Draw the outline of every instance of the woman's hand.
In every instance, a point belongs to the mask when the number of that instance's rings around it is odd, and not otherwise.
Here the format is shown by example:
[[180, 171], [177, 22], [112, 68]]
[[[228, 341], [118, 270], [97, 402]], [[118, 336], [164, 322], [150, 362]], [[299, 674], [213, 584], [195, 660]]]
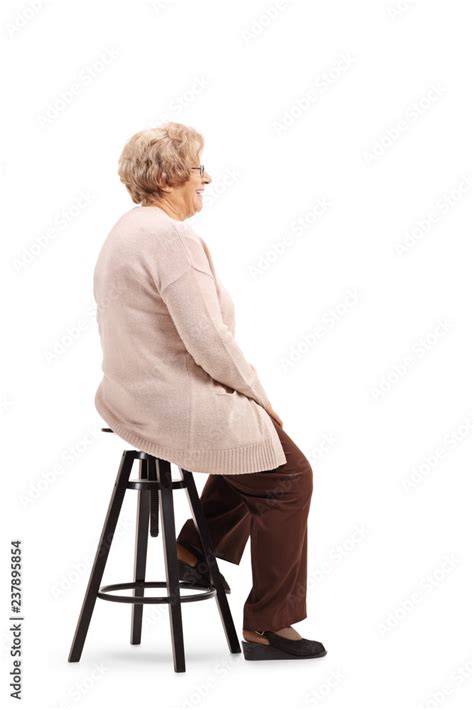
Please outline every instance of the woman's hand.
[[283, 423], [279, 416], [277, 414], [270, 405], [266, 409], [267, 412], [276, 423], [281, 427], [283, 427]]

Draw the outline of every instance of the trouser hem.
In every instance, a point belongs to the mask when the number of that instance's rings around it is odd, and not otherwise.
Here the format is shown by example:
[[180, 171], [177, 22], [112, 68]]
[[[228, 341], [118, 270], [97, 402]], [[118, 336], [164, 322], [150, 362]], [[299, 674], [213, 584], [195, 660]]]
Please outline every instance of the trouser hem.
[[283, 618], [275, 624], [274, 618], [270, 620], [263, 618], [253, 619], [244, 616], [243, 629], [251, 631], [264, 631], [262, 630], [276, 631], [293, 625], [294, 624], [307, 618], [307, 612], [302, 612], [302, 613]]

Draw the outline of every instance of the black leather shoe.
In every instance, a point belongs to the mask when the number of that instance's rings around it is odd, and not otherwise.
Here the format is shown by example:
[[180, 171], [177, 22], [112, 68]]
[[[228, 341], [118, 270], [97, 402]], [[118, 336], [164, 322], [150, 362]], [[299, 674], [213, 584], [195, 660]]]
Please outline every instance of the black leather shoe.
[[[179, 542], [180, 546], [181, 545], [197, 557], [198, 561], [195, 566], [186, 563], [178, 559], [179, 577], [181, 580], [199, 585], [207, 586], [211, 584], [208, 567], [204, 554], [200, 548], [196, 548], [192, 544]], [[231, 591], [229, 586], [223, 575], [219, 572], [225, 592], [230, 593]]]
[[255, 642], [242, 641], [244, 656], [246, 660], [272, 660], [295, 659], [316, 658], [324, 656], [327, 652], [322, 643], [316, 641], [303, 638], [296, 640], [287, 639], [271, 631], [256, 632], [263, 637], [269, 639], [269, 645]]

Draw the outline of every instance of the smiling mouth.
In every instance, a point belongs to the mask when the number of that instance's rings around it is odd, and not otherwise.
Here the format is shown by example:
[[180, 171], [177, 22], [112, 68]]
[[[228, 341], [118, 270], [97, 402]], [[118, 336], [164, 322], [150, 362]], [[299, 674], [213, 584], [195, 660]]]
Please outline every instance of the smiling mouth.
[[199, 189], [201, 190], [196, 190], [197, 194], [201, 195], [202, 197], [204, 190], [205, 189]]

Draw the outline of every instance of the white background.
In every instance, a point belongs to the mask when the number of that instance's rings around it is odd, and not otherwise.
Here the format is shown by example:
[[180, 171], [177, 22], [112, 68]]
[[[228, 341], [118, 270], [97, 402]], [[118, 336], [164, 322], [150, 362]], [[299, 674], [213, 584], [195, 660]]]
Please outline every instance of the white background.
[[[91, 2], [4, 2], [1, 23], [5, 75], [1, 165], [4, 227], [1, 275], [4, 339], [1, 396], [3, 498], [8, 514], [2, 537], [2, 696], [10, 700], [9, 541], [20, 537], [23, 549], [23, 708], [91, 708], [110, 703], [148, 707], [301, 707], [466, 708], [470, 683], [468, 516], [471, 512], [467, 460], [472, 448], [472, 261], [468, 256], [468, 211], [472, 196], [472, 27], [469, 2], [455, 1], [210, 2]], [[142, 646], [129, 645], [130, 606], [97, 601], [80, 663], [68, 664], [67, 657], [122, 450], [130, 446], [103, 432], [92, 400], [101, 377], [101, 354], [92, 289], [92, 272], [102, 241], [120, 214], [134, 206], [116, 173], [119, 152], [132, 133], [168, 120], [190, 124], [206, 138], [202, 161], [213, 179], [202, 209], [190, 222], [209, 244], [217, 273], [235, 300], [237, 341], [256, 369], [284, 428], [311, 461], [315, 478], [309, 523], [307, 619], [294, 626], [303, 636], [323, 641], [327, 657], [295, 663], [252, 663], [229, 653], [215, 600], [182, 605], [187, 673], [173, 672], [167, 606], [146, 606]], [[135, 498], [129, 490], [102, 583], [132, 579]], [[249, 544], [239, 567], [219, 561], [232, 590], [229, 601], [240, 639], [243, 604], [251, 588]], [[161, 538], [150, 540], [148, 579], [164, 579]], [[185, 493], [175, 493], [177, 527], [189, 516]], [[194, 475], [201, 490], [206, 476]]]

